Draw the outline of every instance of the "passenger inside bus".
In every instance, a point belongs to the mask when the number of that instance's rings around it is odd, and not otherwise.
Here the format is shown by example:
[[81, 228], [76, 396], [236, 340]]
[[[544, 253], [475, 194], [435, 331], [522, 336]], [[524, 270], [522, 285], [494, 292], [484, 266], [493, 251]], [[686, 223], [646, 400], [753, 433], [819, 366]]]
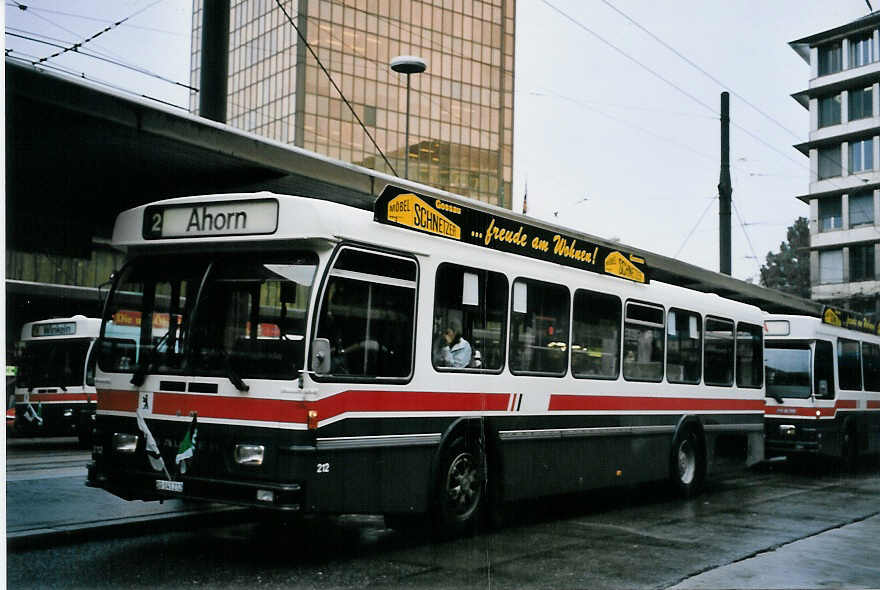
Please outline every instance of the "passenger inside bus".
[[462, 337], [462, 332], [461, 323], [456, 320], [451, 320], [442, 334], [445, 345], [441, 346], [437, 352], [438, 357], [435, 359], [437, 366], [444, 366], [460, 368], [471, 366], [472, 354], [472, 349], [470, 343]]

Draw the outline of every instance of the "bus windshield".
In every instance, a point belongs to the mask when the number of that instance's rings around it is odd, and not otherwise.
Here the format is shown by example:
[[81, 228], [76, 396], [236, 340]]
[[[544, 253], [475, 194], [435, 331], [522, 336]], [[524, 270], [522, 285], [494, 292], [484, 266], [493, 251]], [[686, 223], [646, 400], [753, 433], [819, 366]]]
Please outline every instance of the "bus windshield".
[[24, 342], [21, 362], [17, 381], [19, 385], [31, 389], [37, 387], [55, 387], [82, 386], [84, 382], [84, 371], [86, 359], [91, 340], [87, 338], [77, 338], [77, 339], [33, 341]]
[[99, 365], [103, 371], [145, 374], [169, 374], [229, 377], [234, 383], [240, 378], [293, 379], [304, 366], [306, 313], [318, 259], [313, 253], [294, 251], [282, 253], [253, 252], [245, 254], [162, 256], [146, 256], [135, 259], [126, 266], [109, 297], [102, 328]]
[[811, 393], [811, 379], [810, 366], [811, 352], [808, 344], [796, 347], [776, 348], [767, 345], [765, 353], [766, 381], [767, 394], [772, 397], [793, 398], [809, 398]]

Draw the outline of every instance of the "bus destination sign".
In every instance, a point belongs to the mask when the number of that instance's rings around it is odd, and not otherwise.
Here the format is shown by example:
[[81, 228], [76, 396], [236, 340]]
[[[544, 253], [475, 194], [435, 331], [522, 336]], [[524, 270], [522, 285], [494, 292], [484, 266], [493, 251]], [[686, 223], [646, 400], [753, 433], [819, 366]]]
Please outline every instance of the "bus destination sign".
[[62, 322], [60, 323], [36, 324], [32, 325], [32, 337], [72, 336], [76, 333], [76, 322]]
[[278, 221], [278, 201], [274, 199], [254, 199], [252, 200], [236, 200], [208, 203], [196, 203], [150, 206], [145, 209], [143, 220], [143, 238], [150, 239], [270, 234], [276, 232]]
[[389, 185], [376, 200], [374, 208], [374, 220], [380, 223], [399, 226], [457, 241], [598, 273], [619, 277], [640, 283], [648, 283], [647, 265], [643, 258], [569, 235], [548, 230], [516, 220], [442, 200], [417, 194]]
[[880, 335], [880, 324], [871, 320], [867, 317], [858, 313], [826, 306], [823, 311], [822, 318], [823, 323], [834, 326], [854, 330], [865, 333]]

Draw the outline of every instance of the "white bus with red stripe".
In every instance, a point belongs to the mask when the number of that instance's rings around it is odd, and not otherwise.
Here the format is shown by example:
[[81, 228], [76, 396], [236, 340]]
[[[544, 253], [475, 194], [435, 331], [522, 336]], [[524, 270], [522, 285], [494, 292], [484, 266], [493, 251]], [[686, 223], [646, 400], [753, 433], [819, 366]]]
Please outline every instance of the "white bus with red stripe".
[[766, 315], [765, 322], [767, 400], [765, 421], [766, 449], [767, 456], [812, 456], [838, 459], [851, 466], [855, 464], [860, 455], [880, 452], [880, 340], [875, 325], [846, 312], [827, 308], [822, 318], [788, 315]]
[[82, 435], [90, 426], [89, 416], [93, 413], [96, 405], [96, 389], [89, 383], [91, 368], [86, 365], [89, 353], [100, 332], [100, 319], [79, 315], [67, 318], [57, 318], [25, 323], [22, 329], [20, 341], [21, 357], [15, 389], [15, 416], [14, 431], [19, 434], [34, 435]]
[[[173, 199], [126, 211], [117, 218], [113, 244], [128, 251], [128, 263], [117, 275], [108, 298], [98, 356], [96, 441], [88, 483], [129, 499], [183, 497], [317, 513], [381, 513], [395, 524], [429, 513], [442, 529], [459, 530], [472, 524], [485, 507], [513, 500], [666, 479], [688, 495], [696, 491], [709, 471], [725, 463], [750, 464], [763, 458], [762, 311], [752, 306], [652, 281], [642, 258], [588, 242], [588, 237], [459, 197], [431, 198], [388, 186], [371, 212], [327, 201], [271, 194], [213, 195]], [[123, 309], [172, 318], [160, 339], [144, 330], [136, 346], [119, 344], [107, 336]], [[198, 433], [192, 457], [177, 456], [187, 433]]]

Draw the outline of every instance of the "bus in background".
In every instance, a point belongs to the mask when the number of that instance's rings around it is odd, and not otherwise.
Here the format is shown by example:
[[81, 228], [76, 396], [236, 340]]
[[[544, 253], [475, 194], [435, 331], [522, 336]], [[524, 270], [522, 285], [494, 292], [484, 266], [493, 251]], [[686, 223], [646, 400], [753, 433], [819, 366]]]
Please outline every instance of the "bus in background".
[[25, 323], [22, 329], [20, 343], [20, 359], [15, 384], [15, 420], [13, 429], [15, 434], [36, 436], [53, 435], [78, 435], [82, 445], [87, 445], [90, 432], [91, 415], [96, 407], [96, 391], [93, 383], [89, 384], [93, 376], [93, 367], [88, 364], [89, 353], [100, 332], [100, 319], [77, 315], [69, 318], [58, 318]]
[[[269, 193], [183, 197], [136, 208], [119, 214], [114, 230], [114, 246], [127, 249], [127, 264], [116, 276], [108, 298], [97, 356], [98, 409], [88, 483], [127, 499], [192, 498], [306, 513], [382, 513], [391, 527], [428, 517], [440, 531], [458, 532], [473, 526], [483, 512], [504, 502], [663, 479], [685, 496], [696, 493], [707, 475], [720, 464], [748, 465], [763, 458], [763, 314], [757, 307], [650, 280], [646, 260], [552, 225], [459, 197], [429, 197], [390, 186], [377, 199], [373, 213], [328, 201]], [[135, 345], [120, 346], [109, 336], [121, 309], [174, 318], [158, 339], [143, 327]]]
[[781, 456], [796, 457], [813, 456], [841, 460], [847, 467], [854, 467], [860, 455], [880, 452], [880, 337], [875, 324], [852, 313], [826, 307], [822, 318], [791, 315], [766, 314], [764, 322], [765, 333], [766, 394], [765, 443], [767, 457]]

